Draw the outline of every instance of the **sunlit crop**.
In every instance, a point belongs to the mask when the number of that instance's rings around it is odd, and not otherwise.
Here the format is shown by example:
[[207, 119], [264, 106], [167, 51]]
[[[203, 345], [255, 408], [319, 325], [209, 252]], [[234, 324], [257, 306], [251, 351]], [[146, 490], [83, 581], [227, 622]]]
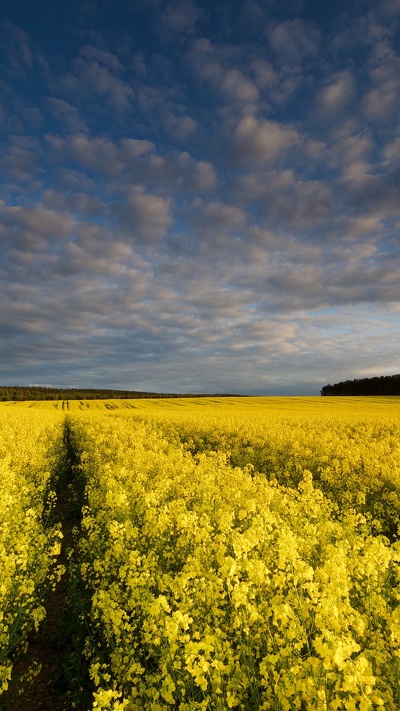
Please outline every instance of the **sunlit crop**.
[[[85, 483], [81, 532], [77, 544], [76, 573], [91, 602], [84, 616], [87, 632], [85, 652], [94, 686], [93, 709], [220, 711], [232, 708], [249, 710], [358, 711], [381, 708], [394, 711], [400, 707], [400, 546], [397, 541], [400, 509], [400, 428], [397, 399], [248, 399], [240, 400], [204, 400], [78, 402], [52, 409], [63, 409], [70, 445], [78, 458], [80, 471]], [[27, 416], [27, 408], [14, 407], [15, 424]], [[31, 413], [49, 410], [35, 403]]]
[[33, 627], [37, 629], [45, 614], [42, 598], [47, 587], [53, 583], [61, 571], [55, 568], [54, 564], [60, 551], [60, 532], [57, 526], [49, 525], [48, 519], [51, 507], [54, 503], [54, 493], [52, 489], [52, 477], [57, 464], [57, 454], [60, 444], [62, 430], [60, 418], [45, 412], [38, 415], [23, 411], [11, 412], [3, 407], [0, 411], [0, 614], [0, 693], [7, 689], [11, 674], [13, 661], [26, 645], [27, 634]]

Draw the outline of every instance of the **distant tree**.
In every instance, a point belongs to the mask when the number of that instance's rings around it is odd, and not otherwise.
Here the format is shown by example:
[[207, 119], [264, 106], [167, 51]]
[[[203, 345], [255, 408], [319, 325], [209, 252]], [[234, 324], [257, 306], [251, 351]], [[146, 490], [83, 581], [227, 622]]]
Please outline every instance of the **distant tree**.
[[[50, 388], [38, 386], [0, 386], [0, 401], [72, 400], [115, 399], [170, 398], [183, 397], [193, 397], [193, 394], [159, 393], [125, 390], [81, 388]], [[235, 395], [223, 393], [225, 394], [198, 394], [194, 397], [232, 397]]]
[[395, 375], [379, 376], [368, 378], [356, 379], [343, 381], [332, 385], [328, 384], [321, 389], [321, 396], [393, 396], [400, 395], [400, 374]]

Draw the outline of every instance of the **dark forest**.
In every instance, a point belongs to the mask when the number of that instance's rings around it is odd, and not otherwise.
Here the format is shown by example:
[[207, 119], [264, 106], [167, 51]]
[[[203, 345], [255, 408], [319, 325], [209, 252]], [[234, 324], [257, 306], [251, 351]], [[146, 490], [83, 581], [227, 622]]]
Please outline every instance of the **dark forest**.
[[333, 385], [328, 384], [321, 389], [321, 396], [393, 396], [400, 395], [400, 374], [394, 375], [380, 376], [369, 378], [365, 378], [349, 380], [337, 383]]
[[101, 399], [105, 400], [112, 399], [137, 399], [152, 398], [156, 399], [165, 398], [216, 397], [234, 397], [234, 395], [222, 394], [195, 394], [159, 393], [140, 391], [109, 389], [73, 388], [62, 388], [34, 386], [0, 386], [0, 401], [34, 401], [57, 400], [88, 400]]

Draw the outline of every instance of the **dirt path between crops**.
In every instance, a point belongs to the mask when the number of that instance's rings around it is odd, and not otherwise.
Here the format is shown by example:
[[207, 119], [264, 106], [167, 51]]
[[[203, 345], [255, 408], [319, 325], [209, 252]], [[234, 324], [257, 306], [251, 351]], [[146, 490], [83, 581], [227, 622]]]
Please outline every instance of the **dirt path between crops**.
[[[41, 626], [39, 632], [31, 635], [27, 652], [14, 666], [10, 688], [7, 708], [11, 711], [32, 711], [39, 709], [46, 711], [66, 711], [69, 707], [67, 701], [61, 698], [60, 692], [56, 689], [54, 679], [57, 673], [58, 659], [58, 643], [57, 639], [60, 619], [62, 618], [67, 590], [67, 582], [65, 573], [54, 591], [49, 590], [43, 602], [46, 612], [46, 617]], [[72, 541], [72, 526], [70, 532], [64, 523], [62, 549], [57, 563], [67, 566], [67, 560], [66, 551]], [[41, 671], [31, 682], [23, 680], [33, 662], [41, 665]]]
[[[68, 617], [68, 596], [70, 591], [68, 551], [74, 550], [74, 528], [79, 528], [80, 524], [79, 508], [71, 504], [71, 489], [67, 483], [73, 481], [72, 471], [73, 464], [67, 450], [65, 468], [58, 486], [56, 505], [52, 513], [52, 520], [61, 523], [63, 536], [60, 554], [57, 563], [65, 566], [66, 572], [54, 589], [48, 590], [42, 603], [46, 610], [46, 616], [38, 632], [30, 633], [27, 652], [14, 664], [9, 690], [1, 697], [0, 708], [6, 711], [68, 711], [73, 708], [73, 694], [69, 699], [66, 695], [65, 679], [62, 679], [63, 651], [68, 654], [71, 646], [70, 633], [65, 621]], [[40, 672], [30, 681], [25, 679], [33, 662], [41, 666]]]

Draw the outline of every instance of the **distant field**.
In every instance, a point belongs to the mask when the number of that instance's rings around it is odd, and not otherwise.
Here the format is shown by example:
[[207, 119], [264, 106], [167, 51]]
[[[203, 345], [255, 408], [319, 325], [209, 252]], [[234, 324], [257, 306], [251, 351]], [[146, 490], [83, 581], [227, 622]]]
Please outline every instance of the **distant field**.
[[[25, 650], [30, 633], [51, 613], [49, 603], [43, 604], [43, 590], [65, 570], [54, 566], [60, 551], [60, 528], [71, 544], [65, 596], [69, 606], [60, 619], [60, 657], [52, 663], [69, 674], [62, 684], [76, 708], [139, 711], [309, 710], [368, 711], [380, 708], [396, 711], [400, 708], [400, 399], [395, 397], [261, 397], [257, 398], [224, 398], [7, 402], [0, 403], [0, 447], [2, 474], [0, 481], [0, 563], [4, 578], [0, 590], [0, 694], [16, 684], [16, 649]], [[63, 636], [66, 623], [80, 642], [68, 657]], [[50, 514], [58, 496], [61, 502], [60, 520]]]
[[306, 397], [297, 397], [264, 397], [182, 398], [140, 399], [124, 400], [120, 399], [104, 400], [15, 401], [0, 402], [0, 408], [18, 408], [51, 409], [61, 411], [119, 411], [123, 412], [138, 411], [145, 413], [151, 413], [161, 409], [172, 412], [176, 412], [182, 409], [187, 412], [196, 412], [200, 409], [212, 411], [214, 415], [226, 413], [234, 413], [251, 411], [260, 415], [264, 412], [269, 414], [276, 413], [285, 414], [343, 416], [358, 416], [377, 417], [384, 416], [400, 418], [400, 396], [384, 397]]

